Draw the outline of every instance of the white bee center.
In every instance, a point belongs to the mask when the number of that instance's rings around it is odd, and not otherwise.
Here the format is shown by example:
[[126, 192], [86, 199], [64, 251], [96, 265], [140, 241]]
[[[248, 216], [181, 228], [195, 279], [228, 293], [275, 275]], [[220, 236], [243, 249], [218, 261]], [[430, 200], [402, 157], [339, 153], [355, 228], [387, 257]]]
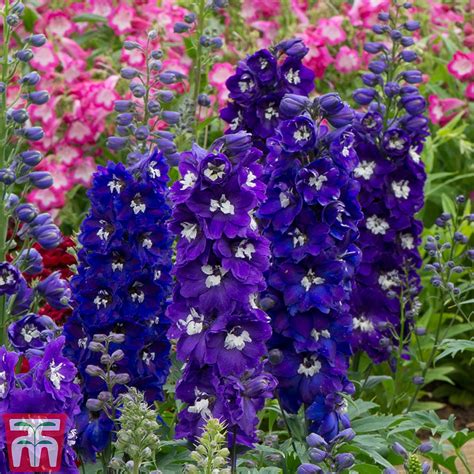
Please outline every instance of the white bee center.
[[29, 343], [34, 339], [35, 339], [39, 338], [41, 334], [37, 327], [32, 324], [27, 324], [22, 328], [20, 333], [25, 341], [25, 342]]
[[211, 199], [210, 204], [210, 211], [213, 212], [219, 211], [226, 215], [234, 215], [235, 213], [235, 209], [233, 204], [228, 200], [224, 194], [220, 196], [222, 197], [218, 200]]
[[414, 239], [413, 235], [409, 234], [401, 234], [400, 239], [401, 245], [403, 249], [411, 250], [415, 247], [414, 243]]
[[60, 371], [63, 365], [63, 363], [58, 363], [60, 364], [56, 365], [54, 360], [52, 360], [49, 366], [49, 374], [48, 378], [49, 378], [56, 390], [60, 390], [61, 386], [61, 381], [65, 379], [65, 377]]
[[283, 209], [289, 206], [290, 202], [291, 202], [287, 194], [288, 193], [282, 192], [279, 195], [280, 204]]
[[295, 228], [293, 232], [289, 235], [293, 235], [293, 247], [295, 248], [298, 246], [304, 246], [307, 241], [307, 236], [303, 233], [297, 228]]
[[301, 83], [301, 79], [299, 75], [299, 71], [295, 71], [291, 68], [285, 75], [286, 80], [291, 84], [292, 84], [296, 85]]
[[96, 296], [93, 301], [96, 306], [97, 309], [100, 309], [100, 307], [104, 307], [104, 308], [108, 305], [109, 301], [108, 292], [105, 290], [99, 290], [98, 294]]
[[209, 179], [212, 181], [215, 181], [223, 177], [225, 173], [224, 168], [225, 170], [225, 164], [216, 165], [212, 163], [209, 163], [204, 171], [204, 175]]
[[121, 181], [114, 175], [113, 174], [113, 179], [107, 183], [110, 193], [114, 194], [112, 193], [116, 192], [118, 194], [120, 194], [121, 189], [123, 185]]
[[379, 217], [375, 215], [374, 215], [366, 219], [366, 228], [371, 231], [374, 235], [379, 235], [377, 234], [385, 235], [389, 227], [388, 223], [382, 218]]
[[224, 344], [225, 349], [229, 350], [236, 349], [242, 351], [245, 347], [246, 343], [253, 342], [249, 334], [245, 329], [238, 335], [234, 334], [233, 330], [227, 334], [225, 339]]
[[409, 195], [410, 191], [410, 186], [409, 188], [408, 180], [403, 180], [396, 182], [392, 182], [391, 186], [393, 191], [396, 198], [401, 199], [407, 199]]
[[268, 120], [272, 120], [272, 118], [280, 116], [279, 115], [278, 110], [271, 104], [265, 111], [265, 119]]
[[313, 187], [318, 191], [322, 188], [323, 184], [328, 181], [327, 177], [323, 175], [319, 175], [317, 172], [313, 171], [312, 172], [313, 175], [309, 178], [309, 185]]
[[294, 138], [296, 142], [305, 141], [306, 141], [311, 137], [311, 133], [310, 132], [306, 126], [302, 126], [304, 127], [299, 128], [294, 132], [293, 137]]
[[159, 169], [154, 167], [155, 163], [150, 163], [148, 168], [148, 172], [149, 176], [153, 179], [161, 177], [161, 173]]
[[255, 187], [256, 185], [255, 181], [256, 177], [253, 173], [253, 172], [249, 170], [246, 181], [245, 185], [251, 188]]
[[253, 254], [256, 251], [254, 245], [246, 240], [242, 240], [244, 241], [240, 242], [235, 252], [235, 256], [238, 258], [244, 259], [246, 258], [250, 260], [251, 260]]
[[220, 266], [216, 266], [206, 265], [201, 267], [201, 271], [206, 275], [208, 275], [205, 281], [206, 288], [210, 288], [215, 286], [219, 286], [221, 283], [222, 277], [228, 272]]
[[299, 366], [298, 370], [298, 374], [303, 375], [307, 377], [311, 377], [320, 372], [322, 365], [320, 361], [314, 356], [309, 357], [305, 357], [303, 361]]
[[392, 270], [392, 271], [380, 274], [378, 281], [379, 285], [381, 286], [383, 290], [389, 290], [393, 287], [399, 286], [400, 282], [400, 278], [399, 274], [396, 270]]
[[132, 200], [130, 206], [132, 209], [135, 215], [139, 214], [140, 213], [144, 213], [146, 209], [146, 207], [145, 203], [141, 201], [140, 197], [142, 196], [138, 195], [133, 199]]
[[354, 176], [357, 178], [362, 178], [366, 180], [369, 180], [374, 173], [375, 167], [376, 167], [376, 163], [371, 161], [362, 161], [354, 170]]
[[195, 239], [197, 235], [197, 224], [195, 223], [184, 222], [180, 224], [182, 228], [183, 229], [180, 234], [182, 238], [186, 238], [189, 242]]
[[204, 326], [203, 321], [204, 323], [204, 316], [198, 313], [198, 311], [194, 308], [190, 308], [190, 312], [185, 320], [183, 319], [179, 320], [178, 323], [180, 327], [186, 330], [187, 335], [191, 336], [192, 335], [200, 334], [202, 331]]
[[181, 190], [183, 191], [189, 188], [193, 188], [197, 180], [197, 176], [193, 173], [191, 171], [187, 171], [183, 178], [180, 181], [181, 186]]
[[320, 285], [324, 283], [325, 282], [324, 278], [315, 275], [314, 271], [311, 268], [303, 278], [302, 277], [301, 284], [307, 293], [310, 289], [313, 285]]
[[374, 326], [372, 322], [362, 315], [360, 318], [353, 318], [353, 326], [354, 330], [358, 330], [361, 332], [365, 333], [369, 333], [374, 331]]

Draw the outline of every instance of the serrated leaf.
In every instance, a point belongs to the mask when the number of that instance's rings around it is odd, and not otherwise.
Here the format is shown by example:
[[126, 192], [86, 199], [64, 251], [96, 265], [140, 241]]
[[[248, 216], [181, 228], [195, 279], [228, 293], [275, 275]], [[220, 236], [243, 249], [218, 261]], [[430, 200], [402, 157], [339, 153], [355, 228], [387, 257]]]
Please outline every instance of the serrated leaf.
[[379, 416], [373, 415], [373, 416], [361, 419], [354, 420], [352, 424], [352, 428], [357, 434], [361, 433], [365, 433], [374, 432], [387, 428], [391, 423], [398, 418], [395, 416]]
[[454, 357], [459, 353], [466, 351], [474, 352], [474, 340], [458, 339], [447, 339], [442, 342], [441, 348], [444, 349], [436, 358], [435, 361], [438, 361], [444, 358], [449, 356]]
[[434, 381], [443, 381], [454, 385], [454, 383], [447, 375], [451, 373], [455, 370], [455, 367], [449, 366], [441, 366], [439, 367], [431, 368], [426, 375], [425, 380], [425, 384], [428, 384]]

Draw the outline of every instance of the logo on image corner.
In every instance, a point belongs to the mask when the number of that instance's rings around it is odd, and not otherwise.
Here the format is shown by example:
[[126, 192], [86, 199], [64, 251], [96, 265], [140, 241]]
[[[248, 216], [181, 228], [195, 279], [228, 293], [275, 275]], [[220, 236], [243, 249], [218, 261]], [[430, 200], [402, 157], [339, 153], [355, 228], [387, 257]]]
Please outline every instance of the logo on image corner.
[[56, 472], [60, 471], [65, 432], [66, 414], [29, 414], [16, 413], [14, 414], [4, 414], [3, 419], [5, 426], [6, 442], [8, 450], [8, 459], [11, 472]]

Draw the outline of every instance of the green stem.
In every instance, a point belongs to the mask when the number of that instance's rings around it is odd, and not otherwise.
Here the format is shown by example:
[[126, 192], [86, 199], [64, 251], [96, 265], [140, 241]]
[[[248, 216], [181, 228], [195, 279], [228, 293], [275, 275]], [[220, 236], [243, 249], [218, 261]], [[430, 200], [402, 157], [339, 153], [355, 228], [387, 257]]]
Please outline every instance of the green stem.
[[285, 410], [283, 408], [279, 397], [278, 396], [278, 401], [279, 405], [282, 415], [283, 419], [291, 441], [292, 447], [296, 455], [298, 453], [296, 447], [292, 433]]
[[196, 50], [196, 57], [194, 69], [193, 99], [193, 110], [194, 132], [195, 138], [198, 143], [197, 131], [198, 119], [197, 121], [198, 97], [200, 92], [202, 71], [202, 60], [203, 48], [200, 40], [203, 35], [204, 30], [205, 10], [205, 0], [199, 0], [197, 21], [196, 42], [197, 45]]
[[[9, 14], [10, 4], [10, 0], [5, 0], [3, 12], [3, 44], [2, 63], [1, 80], [5, 85], [5, 89], [0, 96], [0, 169], [4, 167], [7, 148], [7, 134], [6, 121], [7, 99], [6, 81], [7, 81], [9, 67], [8, 62], [9, 41], [11, 32], [10, 28], [6, 20], [7, 15]], [[6, 186], [2, 183], [0, 186], [0, 195], [2, 199], [0, 203], [0, 262], [5, 261], [6, 249], [7, 225], [8, 221], [5, 206]], [[0, 346], [4, 345], [7, 339], [6, 335], [5, 320], [5, 310], [6, 300], [4, 295], [0, 299]]]
[[461, 452], [459, 448], [456, 448], [455, 451], [456, 454], [459, 459], [465, 468], [467, 473], [470, 474], [472, 474], [472, 470], [471, 470], [469, 465], [468, 465], [463, 453]]
[[231, 474], [236, 474], [237, 472], [237, 444], [236, 439], [237, 431], [237, 427], [234, 427], [233, 434], [233, 440], [231, 454]]

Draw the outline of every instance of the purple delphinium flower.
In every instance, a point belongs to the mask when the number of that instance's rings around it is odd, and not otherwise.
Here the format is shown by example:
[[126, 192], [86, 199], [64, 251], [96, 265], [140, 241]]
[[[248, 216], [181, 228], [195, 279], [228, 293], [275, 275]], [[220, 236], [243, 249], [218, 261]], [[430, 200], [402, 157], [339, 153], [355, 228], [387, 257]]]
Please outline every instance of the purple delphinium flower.
[[[299, 47], [303, 43], [299, 40], [295, 40], [294, 48], [286, 48], [284, 42], [280, 43], [273, 49], [269, 50], [263, 49], [247, 57], [244, 61], [240, 61], [235, 74], [228, 79], [226, 83], [231, 101], [221, 112], [221, 118], [229, 124], [228, 134], [242, 130], [252, 133], [254, 145], [261, 149], [266, 150], [265, 140], [273, 135], [275, 129], [284, 117], [279, 105], [285, 94], [294, 94], [306, 97], [314, 88], [314, 72], [302, 65], [302, 60], [309, 49]], [[310, 134], [305, 143], [315, 138]], [[300, 133], [305, 137], [307, 132], [303, 129]]]
[[[164, 313], [171, 287], [170, 271], [172, 239], [165, 222], [170, 218], [170, 209], [166, 201], [168, 167], [161, 152], [154, 150], [132, 166], [110, 163], [104, 168], [100, 166], [94, 177], [88, 195], [91, 201], [91, 210], [83, 222], [79, 239], [83, 246], [79, 253], [78, 272], [71, 281], [74, 311], [64, 328], [67, 342], [67, 355], [76, 362], [84, 382], [83, 391], [88, 399], [97, 399], [100, 393], [108, 389], [104, 381], [90, 374], [89, 366], [101, 366], [101, 352], [96, 349], [95, 335], [111, 334], [110, 350], [124, 352], [113, 364], [113, 371], [143, 392], [149, 402], [163, 399], [163, 387], [170, 368], [169, 353], [170, 346], [165, 335], [169, 325]], [[85, 456], [94, 458], [95, 453], [102, 451], [111, 440], [113, 425], [107, 422], [105, 412], [98, 415], [102, 421], [83, 424], [78, 444]], [[112, 391], [113, 398], [126, 389], [124, 384], [116, 383]]]
[[[261, 180], [262, 168], [258, 163], [263, 153], [251, 145], [249, 135], [243, 131], [220, 138], [206, 151], [194, 144], [191, 151], [182, 154], [179, 166], [181, 177], [172, 187], [171, 198], [175, 205], [169, 227], [178, 235], [176, 266], [173, 271], [177, 281], [168, 315], [172, 322], [168, 336], [177, 339], [177, 357], [186, 362], [186, 368], [177, 387], [176, 396], [189, 405], [180, 413], [176, 433], [177, 437], [186, 437], [191, 440], [200, 434], [200, 428], [210, 414], [225, 421], [228, 427], [229, 442], [250, 446], [255, 442], [256, 412], [262, 408], [265, 399], [271, 396], [276, 383], [272, 376], [263, 371], [261, 361], [266, 352], [266, 343], [272, 332], [266, 313], [256, 307], [256, 297], [265, 286], [263, 273], [269, 268], [269, 241], [260, 235], [252, 214], [265, 196], [265, 187]], [[276, 65], [268, 63], [268, 69], [260, 80], [267, 83], [277, 80]], [[264, 61], [271, 57], [265, 52], [256, 59]]]
[[284, 409], [295, 414], [303, 403], [307, 408], [319, 397], [325, 400], [323, 417], [308, 411], [312, 424], [309, 428], [328, 435], [325, 419], [337, 419], [336, 430], [344, 424], [335, 414], [338, 409], [329, 401], [340, 392], [351, 393], [347, 375], [350, 354], [351, 317], [349, 311], [351, 281], [359, 261], [359, 250], [354, 244], [358, 235], [357, 223], [362, 217], [357, 198], [360, 187], [351, 175], [358, 162], [354, 146], [354, 136], [350, 129], [355, 112], [334, 92], [311, 100], [307, 97], [314, 87], [314, 75], [300, 64], [308, 50], [300, 40], [281, 41], [271, 52], [276, 59], [278, 78], [262, 85], [247, 64], [255, 58], [268, 57], [261, 51], [241, 62], [235, 74], [227, 82], [230, 100], [228, 106], [221, 111], [221, 116], [229, 125], [229, 131], [246, 130], [252, 133], [253, 144], [265, 152], [265, 166], [262, 175], [267, 186], [267, 195], [256, 214], [265, 236], [271, 241], [272, 264], [266, 276], [268, 289], [260, 294], [260, 305], [272, 318], [273, 335], [268, 344], [270, 350], [268, 368], [279, 380], [279, 396]]
[[12, 345], [17, 351], [22, 352], [32, 349], [35, 351], [42, 351], [54, 338], [58, 328], [52, 319], [47, 316], [42, 316], [31, 313], [10, 324], [8, 331], [9, 339]]
[[[422, 263], [418, 250], [423, 225], [414, 217], [424, 204], [423, 188], [426, 177], [423, 164], [420, 157], [428, 130], [426, 118], [421, 115], [427, 103], [415, 87], [406, 85], [418, 71], [409, 71], [408, 76], [404, 73], [402, 63], [411, 60], [410, 50], [404, 49], [404, 43], [395, 35], [390, 35], [391, 27], [386, 23], [382, 29], [391, 39], [394, 62], [385, 62], [385, 69], [373, 72], [372, 90], [378, 100], [366, 102], [367, 110], [358, 112], [354, 125], [356, 132], [356, 148], [360, 161], [353, 174], [362, 186], [359, 198], [365, 217], [359, 224], [360, 242], [362, 257], [351, 304], [354, 328], [352, 341], [353, 349], [367, 352], [374, 362], [379, 363], [392, 357], [393, 351], [399, 343], [397, 335], [402, 332], [400, 297], [404, 289], [410, 288], [410, 296], [405, 303], [404, 313], [413, 316], [419, 308], [416, 297], [420, 290], [420, 280], [415, 271]], [[405, 321], [403, 331], [405, 338], [409, 336], [410, 321]], [[387, 83], [387, 77], [395, 77], [384, 89], [381, 85]], [[396, 68], [398, 76], [391, 75]]]

